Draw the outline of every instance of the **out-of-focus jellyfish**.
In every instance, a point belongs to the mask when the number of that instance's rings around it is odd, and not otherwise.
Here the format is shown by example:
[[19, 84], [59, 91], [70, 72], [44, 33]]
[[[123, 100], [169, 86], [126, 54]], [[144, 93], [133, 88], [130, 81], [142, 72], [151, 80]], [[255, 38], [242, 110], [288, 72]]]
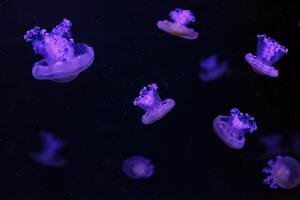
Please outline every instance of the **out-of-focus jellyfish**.
[[223, 75], [228, 68], [228, 64], [226, 61], [220, 62], [218, 62], [218, 56], [214, 54], [209, 57], [200, 61], [199, 65], [201, 70], [199, 74], [199, 78], [203, 81], [206, 82], [214, 80], [218, 78]]
[[154, 172], [154, 165], [150, 162], [152, 161], [141, 156], [132, 156], [134, 157], [130, 157], [123, 162], [123, 166], [122, 167], [123, 171], [126, 175], [132, 179], [135, 179], [148, 178], [152, 176]]
[[276, 155], [288, 153], [288, 149], [281, 145], [282, 139], [282, 134], [277, 133], [275, 134], [274, 134], [262, 136], [259, 137], [258, 142], [264, 146], [265, 151], [266, 152], [259, 157], [263, 158], [272, 157]]
[[65, 18], [61, 23], [54, 28], [51, 33], [47, 33], [45, 29], [41, 29], [37, 26], [27, 32], [24, 36], [25, 42], [32, 42], [33, 49], [35, 53], [43, 56], [45, 58], [42, 60], [37, 62], [33, 65], [32, 74], [36, 79], [41, 80], [51, 80], [57, 82], [69, 82], [76, 78], [79, 74], [81, 72], [88, 68], [93, 62], [94, 58], [94, 53], [93, 48], [83, 43], [75, 43], [71, 35], [71, 27], [72, 25], [70, 21]]
[[162, 118], [174, 107], [175, 103], [176, 102], [172, 99], [167, 99], [163, 101], [161, 100], [159, 95], [157, 91], [158, 87], [157, 87], [156, 83], [150, 84], [146, 87], [143, 87], [140, 92], [140, 96], [135, 99], [133, 103], [136, 106], [138, 106], [147, 112], [142, 116], [142, 123], [145, 124], [151, 124], [158, 120]]
[[279, 73], [277, 69], [275, 69], [272, 65], [279, 60], [282, 56], [288, 52], [288, 49], [281, 45], [276, 41], [274, 39], [268, 38], [264, 35], [258, 35], [257, 51], [257, 55], [255, 57], [254, 55], [250, 53], [246, 54], [245, 58], [247, 62], [251, 65], [253, 70], [257, 73], [262, 75], [266, 75], [272, 77], [278, 77]]
[[188, 28], [187, 25], [192, 22], [195, 22], [195, 18], [190, 10], [184, 10], [177, 8], [169, 13], [170, 18], [171, 16], [172, 22], [167, 20], [161, 20], [157, 22], [157, 27], [162, 30], [173, 35], [183, 38], [193, 40], [198, 38], [198, 33], [194, 30], [192, 28]]
[[269, 167], [264, 168], [263, 171], [265, 174], [269, 174], [269, 176], [263, 180], [264, 183], [269, 185], [271, 189], [275, 189], [279, 187], [283, 189], [290, 189], [294, 188], [299, 185], [300, 181], [300, 163], [295, 159], [293, 157], [287, 156], [281, 157], [283, 156], [277, 156], [275, 160], [276, 161], [270, 160], [268, 163]]
[[229, 116], [224, 116], [220, 115], [215, 118], [213, 122], [213, 125], [214, 131], [223, 141], [226, 144], [230, 147], [236, 149], [240, 149], [244, 146], [246, 139], [244, 135], [249, 132], [251, 133], [255, 131], [257, 128], [256, 124], [253, 117], [246, 113], [246, 114], [241, 113], [237, 108], [233, 108], [231, 111], [231, 115]]
[[289, 141], [289, 146], [290, 146], [293, 153], [297, 155], [300, 155], [300, 134], [299, 132], [295, 132], [290, 136]]
[[65, 160], [57, 156], [58, 152], [64, 147], [64, 142], [61, 140], [57, 138], [52, 134], [47, 132], [43, 132], [40, 136], [44, 147], [42, 151], [34, 153], [31, 153], [31, 158], [35, 161], [43, 165], [49, 166], [52, 167], [60, 167], [64, 166], [65, 162]]

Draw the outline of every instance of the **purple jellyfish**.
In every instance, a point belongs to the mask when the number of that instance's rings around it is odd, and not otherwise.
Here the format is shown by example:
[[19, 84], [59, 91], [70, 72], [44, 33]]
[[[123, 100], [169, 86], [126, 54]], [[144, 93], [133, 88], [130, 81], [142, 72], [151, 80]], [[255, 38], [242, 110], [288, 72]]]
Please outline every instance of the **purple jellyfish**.
[[76, 78], [79, 74], [81, 72], [88, 68], [93, 62], [94, 58], [94, 53], [93, 48], [83, 43], [75, 43], [71, 35], [71, 27], [72, 25], [70, 21], [65, 18], [59, 25], [54, 28], [51, 33], [47, 33], [45, 29], [41, 29], [37, 26], [32, 29], [25, 34], [24, 38], [26, 42], [32, 42], [33, 49], [36, 54], [43, 55], [44, 59], [35, 63], [32, 70], [32, 74], [36, 79], [41, 80], [51, 80], [57, 82], [69, 82]]
[[277, 156], [275, 160], [275, 162], [271, 159], [268, 163], [269, 167], [263, 169], [263, 173], [268, 174], [270, 175], [268, 177], [264, 179], [264, 183], [269, 185], [271, 189], [275, 189], [279, 187], [283, 189], [291, 189], [296, 187], [300, 182], [300, 163], [295, 159], [289, 156]]
[[201, 70], [199, 74], [199, 78], [203, 81], [206, 82], [214, 80], [218, 78], [223, 75], [228, 68], [228, 63], [225, 61], [218, 63], [218, 56], [213, 54], [214, 55], [212, 55], [206, 59], [201, 60], [200, 63], [200, 68]]
[[35, 161], [41, 164], [52, 167], [60, 167], [64, 166], [65, 162], [62, 158], [57, 157], [58, 152], [63, 148], [64, 144], [65, 143], [61, 140], [57, 138], [52, 134], [47, 132], [43, 132], [40, 136], [42, 140], [43, 146], [44, 144], [44, 148], [41, 152], [33, 153], [31, 154], [31, 158]]
[[215, 118], [213, 124], [214, 131], [223, 141], [226, 144], [230, 147], [235, 149], [239, 149], [243, 148], [244, 145], [246, 140], [244, 135], [248, 132], [252, 133], [253, 132], [257, 129], [257, 127], [253, 117], [246, 113], [246, 114], [241, 113], [237, 108], [233, 108], [231, 111], [231, 115], [229, 116], [224, 116], [220, 115]]
[[187, 25], [192, 22], [195, 22], [195, 17], [194, 17], [192, 12], [188, 10], [183, 10], [178, 8], [173, 11], [172, 10], [169, 14], [173, 22], [167, 21], [169, 20], [158, 21], [157, 23], [157, 27], [162, 30], [173, 35], [183, 38], [193, 40], [198, 38], [198, 33], [191, 28], [188, 28]]
[[257, 73], [262, 75], [266, 75], [272, 77], [278, 77], [279, 73], [277, 69], [276, 69], [271, 65], [273, 64], [279, 60], [282, 56], [288, 52], [288, 49], [281, 45], [277, 42], [271, 38], [267, 38], [266, 35], [258, 35], [257, 51], [257, 55], [255, 56], [250, 53], [246, 54], [245, 58], [247, 62], [251, 65], [253, 70]]
[[136, 106], [138, 106], [147, 112], [142, 116], [142, 123], [145, 124], [151, 124], [158, 120], [162, 118], [173, 108], [175, 104], [174, 100], [169, 98], [163, 101], [161, 100], [157, 91], [158, 87], [154, 82], [153, 84], [149, 84], [148, 87], [143, 87], [141, 91], [140, 92], [140, 96], [135, 99], [133, 103]]
[[283, 154], [288, 152], [288, 148], [285, 147], [281, 145], [282, 141], [282, 134], [277, 133], [275, 134], [263, 136], [260, 136], [258, 140], [259, 143], [263, 145], [265, 149], [265, 152], [262, 156], [261, 154], [261, 158], [272, 157], [279, 154]]
[[123, 171], [126, 175], [132, 179], [135, 179], [148, 178], [152, 176], [154, 172], [154, 165], [150, 162], [152, 161], [141, 156], [132, 156], [134, 157], [130, 157], [123, 162], [123, 168], [122, 166]]

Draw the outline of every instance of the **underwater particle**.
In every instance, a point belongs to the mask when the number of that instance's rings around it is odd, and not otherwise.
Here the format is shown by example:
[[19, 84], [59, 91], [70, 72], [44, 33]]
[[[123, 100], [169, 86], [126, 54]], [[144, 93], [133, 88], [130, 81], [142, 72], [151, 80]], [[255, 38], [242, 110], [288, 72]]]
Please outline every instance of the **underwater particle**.
[[213, 122], [213, 125], [214, 131], [219, 137], [226, 144], [230, 147], [236, 149], [242, 149], [246, 141], [246, 139], [244, 135], [249, 132], [252, 133], [257, 130], [257, 126], [255, 122], [253, 117], [246, 113], [246, 114], [241, 113], [237, 108], [233, 108], [232, 110], [231, 108], [231, 115], [229, 116], [224, 116], [220, 115], [215, 118]]
[[132, 156], [125, 160], [123, 163], [122, 169], [125, 174], [132, 179], [135, 179], [148, 178], [152, 176], [154, 172], [154, 165], [152, 164], [150, 159], [147, 159], [141, 156]]
[[53, 28], [51, 33], [47, 33], [45, 29], [41, 29], [37, 26], [31, 30], [27, 31], [24, 36], [25, 42], [32, 42], [33, 49], [36, 54], [43, 55], [44, 59], [35, 63], [32, 69], [32, 74], [36, 79], [41, 80], [50, 80], [61, 83], [65, 82], [69, 82], [76, 78], [79, 74], [81, 72], [85, 70], [93, 63], [94, 57], [94, 53], [93, 48], [83, 43], [75, 43], [71, 35], [71, 27], [72, 25], [70, 21], [65, 18], [60, 24]]
[[266, 75], [272, 77], [278, 77], [279, 73], [277, 69], [276, 69], [271, 65], [273, 64], [279, 60], [282, 56], [288, 52], [288, 49], [281, 45], [276, 41], [274, 39], [268, 38], [267, 38], [265, 34], [261, 35], [258, 35], [257, 51], [257, 55], [255, 56], [250, 53], [246, 54], [245, 58], [247, 62], [251, 65], [253, 70], [257, 73], [261, 75]]
[[57, 138], [51, 133], [47, 132], [44, 132], [40, 134], [40, 136], [43, 144], [43, 148], [42, 151], [34, 153], [31, 153], [31, 158], [35, 161], [43, 165], [49, 166], [52, 167], [60, 167], [64, 166], [65, 162], [66, 161], [61, 158], [57, 157], [58, 152], [64, 147], [64, 142], [61, 140]]
[[270, 160], [268, 163], [269, 167], [267, 167], [263, 169], [263, 173], [268, 174], [267, 178], [264, 179], [264, 183], [269, 185], [271, 189], [275, 189], [279, 187], [283, 189], [290, 189], [294, 188], [299, 185], [300, 181], [300, 164], [297, 160], [292, 157], [288, 156], [277, 156], [275, 160], [276, 161]]
[[214, 80], [218, 78], [224, 74], [228, 68], [228, 64], [226, 61], [220, 62], [218, 62], [218, 56], [215, 54], [214, 54], [209, 57], [205, 59], [202, 59], [199, 64], [201, 70], [199, 74], [199, 78], [203, 81], [206, 82]]
[[183, 38], [193, 40], [198, 38], [198, 33], [191, 28], [186, 27], [190, 23], [195, 22], [195, 18], [190, 10], [184, 10], [177, 8], [169, 13], [170, 18], [171, 16], [172, 22], [167, 20], [161, 20], [157, 22], [157, 27], [162, 30], [173, 35]]
[[161, 100], [159, 95], [157, 91], [158, 87], [155, 83], [151, 84], [150, 84], [146, 87], [144, 87], [140, 90], [139, 97], [136, 98], [133, 103], [136, 106], [138, 106], [147, 112], [142, 116], [142, 123], [145, 124], [151, 124], [158, 120], [162, 118], [173, 108], [175, 104], [174, 100], [169, 98], [163, 101]]

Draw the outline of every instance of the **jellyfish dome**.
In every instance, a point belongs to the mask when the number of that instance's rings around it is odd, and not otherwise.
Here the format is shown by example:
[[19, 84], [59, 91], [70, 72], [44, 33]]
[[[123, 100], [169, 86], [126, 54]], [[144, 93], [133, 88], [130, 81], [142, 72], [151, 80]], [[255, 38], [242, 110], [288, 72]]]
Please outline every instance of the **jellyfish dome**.
[[276, 41], [274, 39], [268, 38], [264, 35], [258, 35], [257, 51], [257, 55], [256, 56], [250, 53], [246, 54], [245, 58], [247, 62], [251, 65], [253, 70], [257, 73], [261, 75], [264, 75], [272, 77], [278, 77], [279, 73], [277, 69], [274, 67], [272, 65], [279, 60], [282, 56], [288, 52], [288, 49], [281, 45]]
[[70, 21], [65, 18], [61, 23], [54, 28], [51, 33], [47, 33], [46, 29], [41, 29], [37, 26], [27, 32], [24, 36], [25, 42], [31, 42], [34, 50], [36, 54], [43, 55], [44, 59], [35, 63], [32, 69], [32, 74], [36, 79], [41, 80], [51, 80], [57, 82], [69, 82], [76, 78], [79, 74], [81, 72], [88, 68], [93, 62], [94, 58], [94, 53], [93, 48], [83, 43], [75, 43], [71, 35], [71, 27], [72, 25]]
[[188, 28], [187, 25], [192, 22], [195, 22], [195, 18], [190, 10], [183, 10], [178, 8], [170, 12], [169, 16], [171, 17], [172, 21], [173, 22], [166, 20], [161, 20], [157, 22], [157, 27], [162, 30], [173, 35], [183, 38], [193, 40], [198, 38], [198, 33], [191, 28]]
[[230, 147], [236, 149], [240, 149], [244, 146], [246, 141], [245, 134], [249, 132], [252, 133], [256, 130], [257, 130], [257, 127], [253, 117], [246, 113], [246, 114], [241, 113], [237, 108], [233, 108], [231, 111], [231, 115], [229, 116], [224, 116], [220, 115], [215, 118], [213, 122], [213, 125], [214, 131], [219, 137], [226, 144]]
[[212, 81], [218, 78], [224, 74], [228, 68], [228, 63], [224, 61], [222, 62], [218, 62], [218, 56], [214, 54], [209, 57], [205, 59], [201, 60], [199, 65], [201, 70], [199, 74], [199, 77], [201, 81], [207, 82]]
[[269, 185], [271, 189], [275, 189], [279, 187], [283, 189], [290, 189], [294, 188], [299, 185], [300, 181], [300, 164], [297, 160], [292, 157], [288, 156], [277, 156], [275, 160], [276, 161], [270, 160], [268, 163], [269, 167], [263, 169], [263, 173], [270, 175], [268, 177], [264, 179], [264, 183]]
[[130, 157], [123, 162], [123, 168], [122, 166], [123, 171], [126, 175], [132, 179], [137, 179], [148, 178], [152, 176], [154, 172], [154, 165], [150, 162], [152, 161], [141, 156], [133, 156], [131, 157]]
[[58, 153], [64, 146], [64, 142], [61, 140], [55, 137], [52, 133], [44, 132], [40, 134], [42, 141], [44, 147], [43, 147], [42, 151], [33, 153], [31, 153], [31, 158], [35, 161], [43, 165], [44, 165], [52, 167], [60, 167], [64, 166], [65, 162], [66, 161], [56, 155], [58, 154]]
[[135, 99], [133, 103], [136, 106], [138, 106], [147, 112], [142, 116], [142, 123], [145, 124], [151, 124], [157, 121], [165, 116], [175, 105], [175, 101], [172, 99], [167, 99], [163, 101], [161, 100], [159, 95], [157, 91], [158, 87], [154, 82], [153, 84], [149, 84], [148, 87], [144, 87], [140, 92], [140, 96]]

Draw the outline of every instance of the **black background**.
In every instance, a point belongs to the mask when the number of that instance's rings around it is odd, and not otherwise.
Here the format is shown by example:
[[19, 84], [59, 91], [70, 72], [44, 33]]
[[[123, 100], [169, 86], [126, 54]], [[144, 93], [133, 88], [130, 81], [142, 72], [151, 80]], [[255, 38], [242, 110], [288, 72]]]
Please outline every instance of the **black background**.
[[[0, 0], [0, 65], [1, 69], [0, 78], [0, 200], [7, 200], [133, 200], [192, 200], [200, 199], [275, 200], [300, 199], [300, 189], [286, 190], [272, 190], [262, 183], [264, 176], [261, 171], [269, 159], [258, 159], [264, 150], [258, 143], [259, 136], [279, 132], [286, 138], [299, 128], [300, 113], [299, 50], [300, 29], [298, 25], [299, 11], [295, 1], [229, 0], [105, 0], [87, 0], [83, 1], [57, 0], [28, 1]], [[94, 48], [96, 58], [90, 68], [82, 73], [72, 82], [65, 84], [35, 80], [30, 73], [33, 63], [41, 59], [23, 39], [23, 34], [37, 24], [49, 30], [65, 17], [73, 22], [73, 38], [78, 42], [85, 42]], [[247, 135], [247, 143], [242, 150], [229, 149], [212, 131], [212, 120], [219, 114], [227, 115], [233, 106], [254, 116], [259, 130], [252, 135]], [[256, 53], [257, 34], [263, 33], [275, 39], [290, 50], [276, 65], [280, 72], [278, 79], [256, 75], [243, 57], [248, 52]], [[143, 86], [153, 82], [158, 83], [161, 99], [172, 98], [177, 102], [175, 108], [161, 120], [149, 126], [141, 125], [142, 110], [131, 103]], [[63, 155], [68, 163], [63, 169], [53, 169], [39, 165], [30, 160], [28, 154], [40, 148], [39, 132], [45, 130], [50, 131], [67, 142]], [[199, 39], [192, 41], [181, 39], [160, 31], [156, 26], [156, 21], [168, 18], [168, 13], [175, 8], [191, 9], [195, 15], [196, 23], [190, 25], [199, 32]], [[198, 78], [199, 69], [198, 64], [199, 59], [208, 56], [215, 52], [230, 63], [230, 73], [211, 83], [201, 83]], [[121, 172], [122, 161], [131, 155], [142, 155], [151, 159], [155, 165], [155, 174], [150, 180], [132, 181]]]

